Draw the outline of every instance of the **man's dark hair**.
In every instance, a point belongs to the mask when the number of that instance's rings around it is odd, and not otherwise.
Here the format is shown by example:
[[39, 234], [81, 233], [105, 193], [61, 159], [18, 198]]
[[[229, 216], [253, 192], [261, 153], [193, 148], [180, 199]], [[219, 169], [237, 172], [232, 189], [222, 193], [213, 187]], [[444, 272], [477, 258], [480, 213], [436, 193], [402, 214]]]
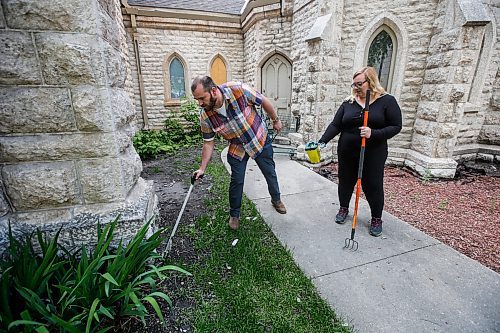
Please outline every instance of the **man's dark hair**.
[[217, 87], [213, 80], [210, 76], [198, 76], [193, 79], [191, 86], [191, 91], [194, 92], [194, 91], [199, 84], [201, 84], [206, 92], [210, 91], [213, 87]]

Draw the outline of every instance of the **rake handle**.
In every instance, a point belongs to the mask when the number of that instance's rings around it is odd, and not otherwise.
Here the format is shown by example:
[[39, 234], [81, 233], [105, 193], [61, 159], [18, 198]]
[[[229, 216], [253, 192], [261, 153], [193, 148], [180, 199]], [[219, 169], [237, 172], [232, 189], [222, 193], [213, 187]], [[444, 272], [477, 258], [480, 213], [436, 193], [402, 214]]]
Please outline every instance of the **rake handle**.
[[[358, 207], [361, 188], [361, 183], [363, 170], [365, 150], [366, 142], [366, 138], [362, 136], [361, 144], [360, 155], [358, 167], [358, 177], [356, 187], [355, 207], [354, 212], [352, 227], [351, 234], [351, 239], [354, 239], [355, 230], [357, 221]], [[368, 123], [369, 106], [371, 94], [371, 90], [366, 90], [365, 105], [363, 112], [363, 127], [366, 127]]]

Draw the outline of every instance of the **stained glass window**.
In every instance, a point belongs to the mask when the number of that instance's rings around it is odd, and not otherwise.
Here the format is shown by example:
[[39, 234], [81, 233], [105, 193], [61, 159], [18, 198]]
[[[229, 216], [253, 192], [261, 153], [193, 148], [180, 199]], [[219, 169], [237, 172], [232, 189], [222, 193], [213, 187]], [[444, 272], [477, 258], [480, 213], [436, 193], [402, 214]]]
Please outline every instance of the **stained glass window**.
[[178, 58], [175, 58], [171, 61], [169, 70], [170, 74], [171, 96], [172, 99], [179, 99], [186, 95], [185, 88], [184, 68], [181, 62]]
[[388, 88], [389, 77], [391, 68], [391, 64], [393, 51], [393, 42], [391, 36], [383, 29], [374, 39], [371, 44], [369, 49], [368, 58], [368, 66], [374, 67], [378, 74], [381, 85], [386, 89]]

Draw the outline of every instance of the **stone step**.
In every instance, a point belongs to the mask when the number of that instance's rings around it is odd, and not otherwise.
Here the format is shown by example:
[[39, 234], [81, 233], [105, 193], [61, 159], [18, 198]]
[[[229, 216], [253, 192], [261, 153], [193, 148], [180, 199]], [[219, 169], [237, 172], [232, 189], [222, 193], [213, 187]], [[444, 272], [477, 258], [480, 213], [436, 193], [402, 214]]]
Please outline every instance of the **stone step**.
[[291, 144], [291, 140], [289, 138], [281, 136], [276, 136], [273, 142], [273, 144], [282, 145], [289, 145]]

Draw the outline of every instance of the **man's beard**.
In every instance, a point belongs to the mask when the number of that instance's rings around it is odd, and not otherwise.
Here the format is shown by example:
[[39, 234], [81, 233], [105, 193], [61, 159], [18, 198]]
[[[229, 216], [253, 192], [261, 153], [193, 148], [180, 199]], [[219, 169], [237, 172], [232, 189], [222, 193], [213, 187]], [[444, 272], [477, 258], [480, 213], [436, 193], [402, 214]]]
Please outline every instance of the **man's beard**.
[[204, 107], [204, 110], [207, 111], [212, 111], [214, 109], [216, 101], [216, 97], [213, 97], [211, 93], [210, 95], [210, 101], [208, 106]]

